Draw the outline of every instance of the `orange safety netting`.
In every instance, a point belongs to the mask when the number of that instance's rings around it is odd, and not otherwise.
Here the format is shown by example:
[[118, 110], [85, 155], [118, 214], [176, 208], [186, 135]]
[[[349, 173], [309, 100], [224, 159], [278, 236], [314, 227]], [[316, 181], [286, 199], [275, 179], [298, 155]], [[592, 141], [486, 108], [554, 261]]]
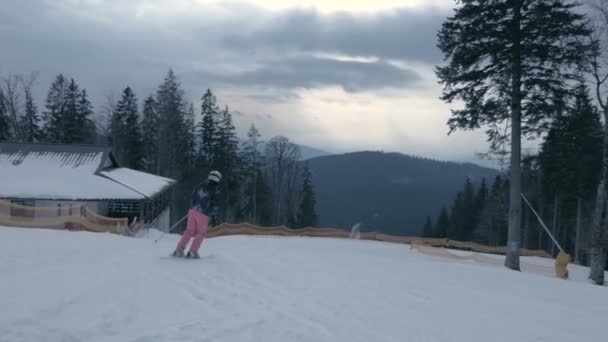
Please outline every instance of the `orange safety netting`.
[[124, 235], [133, 235], [137, 232], [137, 228], [129, 226], [127, 218], [111, 218], [100, 215], [92, 211], [85, 204], [71, 204], [53, 207], [35, 206], [28, 206], [14, 203], [4, 200], [0, 200], [0, 225], [16, 227], [79, 230], [98, 232], [107, 232]]
[[[500, 267], [504, 267], [504, 258], [475, 252], [469, 252], [451, 251], [442, 247], [433, 247], [421, 241], [412, 241], [411, 248], [426, 255], [434, 256], [443, 258], [448, 261], [462, 262], [467, 263], [473, 263]], [[520, 267], [522, 271], [532, 273], [555, 276], [555, 269], [554, 267], [523, 261], [520, 261]]]

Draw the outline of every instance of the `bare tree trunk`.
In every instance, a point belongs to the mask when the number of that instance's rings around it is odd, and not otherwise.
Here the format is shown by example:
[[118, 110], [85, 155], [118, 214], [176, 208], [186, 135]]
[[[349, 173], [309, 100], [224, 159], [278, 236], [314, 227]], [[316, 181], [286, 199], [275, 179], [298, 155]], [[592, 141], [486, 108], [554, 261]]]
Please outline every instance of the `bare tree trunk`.
[[582, 198], [578, 197], [577, 200], [577, 210], [576, 223], [575, 242], [574, 255], [575, 263], [580, 265], [581, 263], [580, 251], [581, 245], [581, 232], [582, 226], [581, 228], [582, 220]]
[[520, 270], [521, 210], [521, 99], [521, 5], [521, 0], [515, 0], [513, 4], [513, 11], [514, 15], [513, 22], [512, 73], [512, 80], [511, 88], [512, 92], [511, 105], [511, 149], [510, 178], [510, 197], [509, 214], [508, 233], [507, 254], [505, 260], [505, 266], [513, 270]]
[[529, 215], [527, 209], [522, 212], [523, 217], [523, 221], [521, 233], [522, 235], [522, 247], [524, 248], [528, 248], [527, 246], [528, 238], [527, 233], [529, 228], [528, 228], [530, 223], [529, 220]]
[[251, 223], [253, 224], [257, 224], [257, 181], [258, 173], [256, 169], [255, 172], [253, 182], [253, 207], [251, 219]]
[[[599, 62], [600, 52], [598, 46], [592, 62], [593, 75], [596, 85], [595, 89], [597, 98], [603, 113], [604, 119], [603, 153], [602, 164], [602, 169], [599, 183], [597, 187], [595, 207], [593, 215], [590, 246], [590, 272], [589, 277], [595, 284], [604, 285], [604, 270], [606, 263], [606, 252], [607, 247], [602, 243], [606, 223], [604, 219], [607, 204], [606, 191], [606, 183], [608, 179], [608, 98], [603, 99], [601, 92], [602, 86], [608, 79], [608, 73], [604, 77], [600, 76], [600, 69]], [[602, 2], [601, 12], [606, 20], [606, 24], [608, 24], [608, 4]]]
[[18, 87], [21, 77], [17, 75], [9, 74], [7, 78], [4, 79], [4, 83], [6, 92], [5, 96], [6, 105], [10, 120], [10, 136], [16, 140], [20, 140], [20, 131], [18, 126], [19, 118], [19, 114], [21, 110], [22, 105], [21, 98]]
[[601, 182], [598, 185], [595, 208], [593, 216], [591, 236], [590, 261], [590, 273], [589, 277], [596, 285], [604, 285], [604, 269], [606, 261], [606, 253], [605, 249], [601, 244], [603, 225], [603, 216], [605, 215], [606, 203], [606, 195], [605, 191], [606, 183], [606, 160], [604, 162]]

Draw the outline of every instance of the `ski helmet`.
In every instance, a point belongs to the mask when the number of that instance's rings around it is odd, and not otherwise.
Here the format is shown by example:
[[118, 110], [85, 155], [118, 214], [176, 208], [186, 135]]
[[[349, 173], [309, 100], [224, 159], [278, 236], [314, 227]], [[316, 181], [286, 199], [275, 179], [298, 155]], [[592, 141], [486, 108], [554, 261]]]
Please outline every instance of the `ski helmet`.
[[221, 181], [222, 177], [221, 173], [219, 171], [215, 170], [209, 173], [208, 180], [213, 182], [218, 183]]

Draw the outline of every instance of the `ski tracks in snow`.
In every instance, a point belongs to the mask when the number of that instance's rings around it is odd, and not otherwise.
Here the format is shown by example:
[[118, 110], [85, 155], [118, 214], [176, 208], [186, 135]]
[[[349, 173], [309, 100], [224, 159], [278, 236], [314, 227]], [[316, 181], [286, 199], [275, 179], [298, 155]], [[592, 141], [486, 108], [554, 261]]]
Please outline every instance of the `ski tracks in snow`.
[[[541, 341], [550, 333], [552, 341], [573, 341], [578, 336], [604, 336], [602, 319], [608, 315], [607, 306], [596, 304], [608, 302], [608, 296], [604, 289], [583, 284], [471, 265], [447, 264], [413, 253], [402, 245], [350, 240], [236, 236], [206, 240], [202, 247], [200, 260], [183, 260], [167, 257], [177, 242], [177, 236], [168, 236], [156, 245], [148, 239], [127, 238], [114, 235], [0, 228], [0, 249], [7, 256], [0, 260], [0, 342], [51, 341], [124, 342], [197, 341], [238, 342], [242, 341], [295, 342], [330, 341], [366, 342], [373, 341], [486, 341], [489, 335], [495, 341]], [[564, 322], [564, 309], [572, 315]], [[35, 253], [23, 253], [23, 245]], [[504, 313], [519, 313], [507, 317]]]

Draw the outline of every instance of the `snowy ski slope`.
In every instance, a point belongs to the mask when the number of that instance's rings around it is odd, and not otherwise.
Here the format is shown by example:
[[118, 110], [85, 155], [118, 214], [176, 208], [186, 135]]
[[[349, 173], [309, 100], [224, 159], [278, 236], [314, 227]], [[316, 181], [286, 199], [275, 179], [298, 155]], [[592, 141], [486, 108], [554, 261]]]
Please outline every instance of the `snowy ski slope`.
[[599, 341], [607, 339], [608, 287], [597, 287], [584, 282], [584, 268], [574, 268], [573, 272], [578, 281], [565, 281], [541, 275], [513, 272], [494, 266], [450, 262], [410, 250], [408, 246], [378, 242], [312, 238], [252, 237], [239, 236], [208, 239], [203, 243], [202, 260], [176, 260], [165, 256], [174, 248], [177, 236], [168, 236], [155, 245], [152, 237], [136, 238], [94, 233], [0, 228], [0, 341], [85, 341], [90, 342], [113, 341], [151, 342], [156, 341], [330, 341], [334, 342], [377, 341], [510, 341]]

